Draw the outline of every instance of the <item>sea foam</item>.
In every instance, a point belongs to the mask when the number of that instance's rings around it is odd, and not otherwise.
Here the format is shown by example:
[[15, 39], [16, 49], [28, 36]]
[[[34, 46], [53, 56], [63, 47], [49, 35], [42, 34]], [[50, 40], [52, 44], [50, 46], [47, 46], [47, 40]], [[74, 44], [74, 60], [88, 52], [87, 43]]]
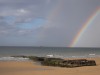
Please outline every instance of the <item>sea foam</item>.
[[16, 57], [0, 57], [0, 61], [28, 61], [30, 59], [28, 58]]

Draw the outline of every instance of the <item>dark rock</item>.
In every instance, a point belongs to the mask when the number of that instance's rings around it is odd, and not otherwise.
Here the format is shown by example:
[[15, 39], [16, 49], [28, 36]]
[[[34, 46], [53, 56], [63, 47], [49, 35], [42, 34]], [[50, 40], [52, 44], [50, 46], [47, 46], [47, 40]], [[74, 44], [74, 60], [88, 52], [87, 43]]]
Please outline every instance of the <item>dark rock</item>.
[[54, 59], [47, 59], [45, 60], [40, 64], [48, 66], [54, 66], [67, 67], [71, 67], [69, 68], [75, 67], [88, 66], [96, 66], [96, 62], [93, 60], [80, 59], [74, 60], [66, 60], [60, 59], [56, 59], [52, 58]]
[[52, 66], [65, 67], [71, 68], [75, 67], [88, 66], [96, 66], [96, 64], [95, 60], [90, 60], [82, 59], [70, 60], [66, 60], [59, 58], [49, 58], [43, 57], [29, 56], [13, 56], [16, 57], [21, 57], [26, 58], [26, 57], [30, 59], [31, 60], [38, 62], [39, 62], [43, 65], [48, 66]]

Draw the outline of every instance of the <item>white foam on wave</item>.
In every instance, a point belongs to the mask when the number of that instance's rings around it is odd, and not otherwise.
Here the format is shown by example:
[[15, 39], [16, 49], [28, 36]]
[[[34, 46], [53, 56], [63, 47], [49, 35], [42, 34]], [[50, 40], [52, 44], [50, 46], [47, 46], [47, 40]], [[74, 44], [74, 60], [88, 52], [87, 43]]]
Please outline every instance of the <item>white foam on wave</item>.
[[89, 54], [90, 56], [93, 55], [93, 56], [97, 54]]
[[0, 61], [26, 61], [30, 59], [28, 58], [16, 57], [0, 57]]
[[54, 57], [54, 55], [45, 55], [48, 57]]

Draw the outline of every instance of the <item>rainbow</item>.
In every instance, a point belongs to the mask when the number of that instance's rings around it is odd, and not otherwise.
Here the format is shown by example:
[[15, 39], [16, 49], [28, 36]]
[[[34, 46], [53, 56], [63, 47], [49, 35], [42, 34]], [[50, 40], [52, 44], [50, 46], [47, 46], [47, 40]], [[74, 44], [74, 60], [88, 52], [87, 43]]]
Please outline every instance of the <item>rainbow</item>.
[[100, 6], [99, 9], [98, 7], [92, 15], [90, 15], [90, 16], [87, 20], [82, 26], [82, 27], [76, 35], [73, 40], [69, 47], [75, 47], [75, 46], [78, 42], [86, 30], [91, 26], [93, 21], [94, 21], [98, 14], [99, 16], [100, 12]]
[[65, 3], [61, 0], [56, 3], [58, 4], [54, 4], [56, 5], [51, 9], [49, 15], [48, 13], [47, 19], [51, 21], [56, 17], [57, 17], [62, 9], [62, 8], [64, 4]]

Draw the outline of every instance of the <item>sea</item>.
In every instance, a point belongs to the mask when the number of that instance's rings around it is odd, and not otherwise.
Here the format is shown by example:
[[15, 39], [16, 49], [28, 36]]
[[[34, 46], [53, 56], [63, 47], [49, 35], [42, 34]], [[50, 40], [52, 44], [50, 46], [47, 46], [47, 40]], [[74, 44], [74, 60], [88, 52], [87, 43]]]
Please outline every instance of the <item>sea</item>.
[[[71, 47], [73, 48], [67, 47], [31, 47], [23, 46], [25, 47], [19, 46], [20, 47], [16, 46], [18, 47], [14, 46], [0, 46], [0, 60], [14, 60], [16, 59], [10, 56], [23, 56], [21, 55], [28, 56], [34, 56], [43, 57], [47, 57], [51, 56], [57, 58], [89, 58], [96, 57], [100, 57], [100, 48], [85, 48], [77, 47], [75, 48]], [[24, 60], [22, 58], [18, 58], [15, 60]]]

